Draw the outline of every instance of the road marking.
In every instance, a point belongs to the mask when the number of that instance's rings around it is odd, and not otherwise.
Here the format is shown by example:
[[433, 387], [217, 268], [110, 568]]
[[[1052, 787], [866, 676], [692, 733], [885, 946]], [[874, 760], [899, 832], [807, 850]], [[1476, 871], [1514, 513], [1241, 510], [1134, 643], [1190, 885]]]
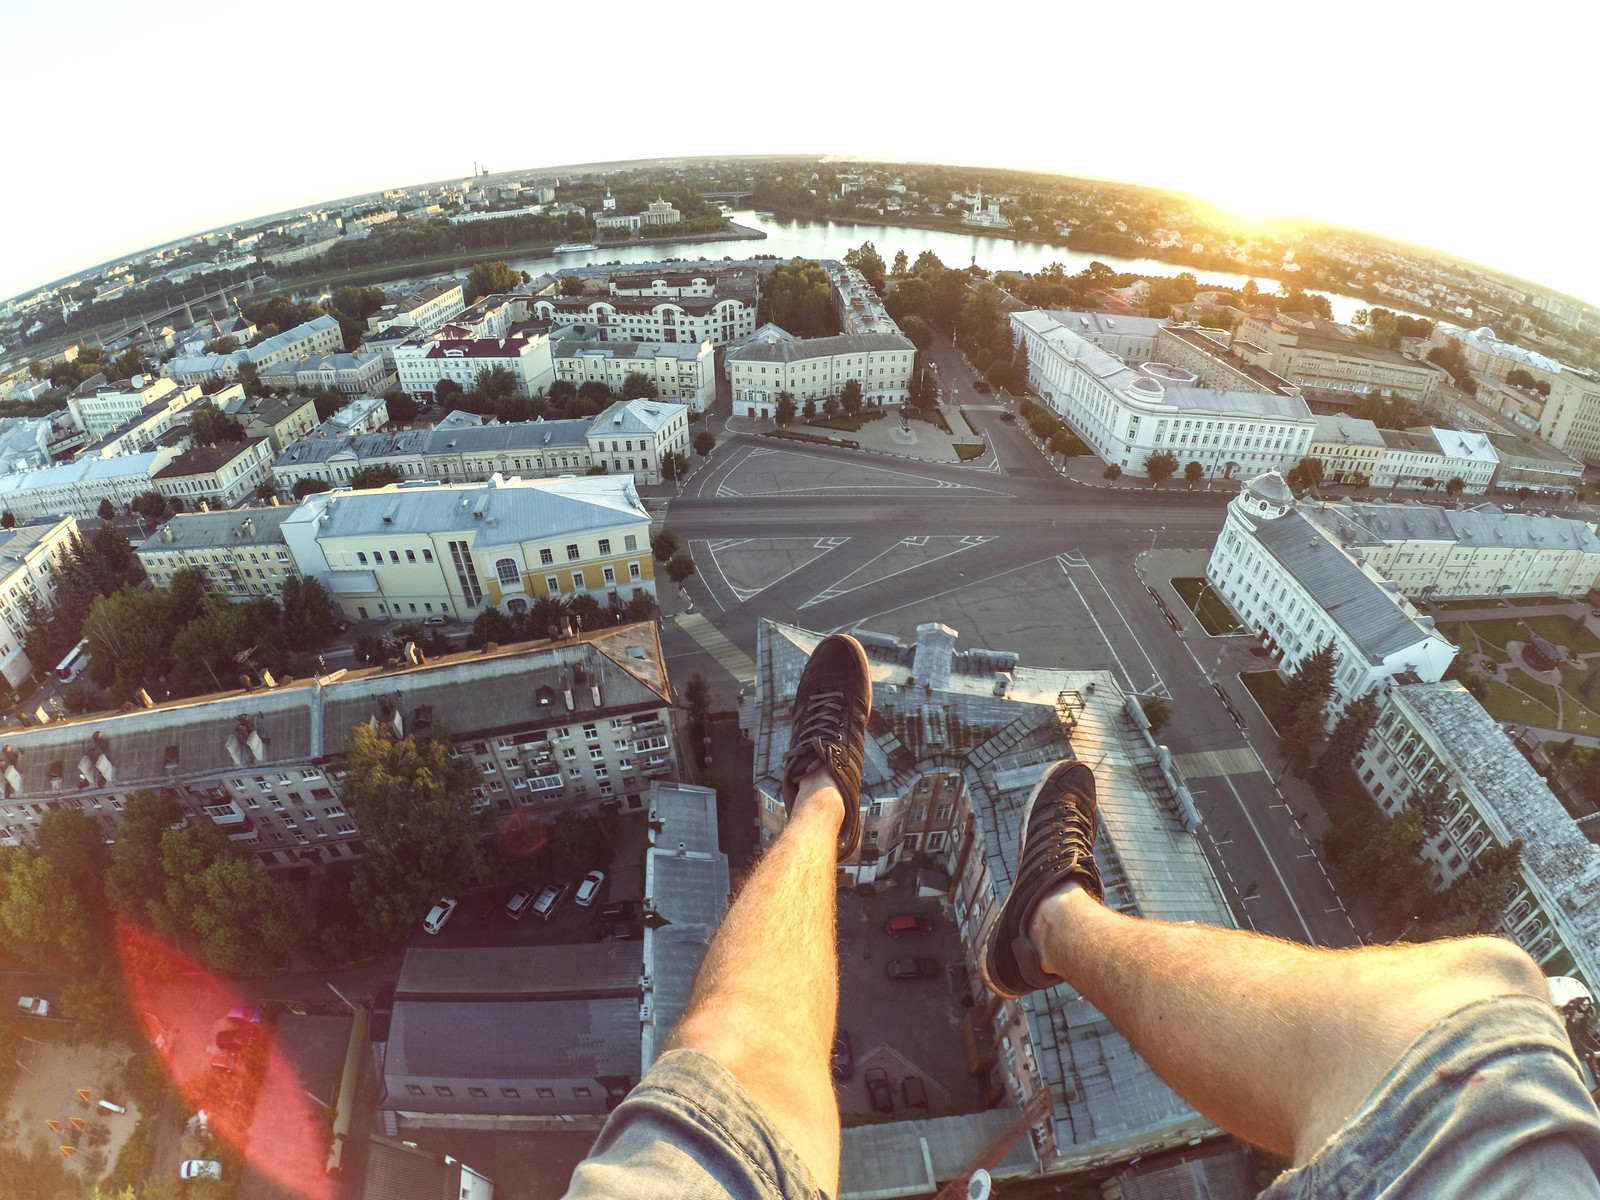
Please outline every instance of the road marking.
[[1222, 778], [1232, 793], [1263, 850], [1266, 858], [1306, 936], [1308, 944], [1314, 946], [1319, 945], [1284, 878], [1270, 850], [1267, 846], [1246, 804], [1226, 774]]
[[1091, 564], [1085, 562], [1101, 591], [1114, 610], [1145, 659], [1158, 688], [1170, 696], [1170, 692], [1145, 647], [1144, 640], [1134, 633], [1125, 615]]
[[1252, 749], [1247, 746], [1227, 749], [1196, 752], [1173, 756], [1173, 765], [1186, 779], [1239, 774], [1266, 773], [1266, 769]]
[[1131, 675], [1123, 661], [1116, 651], [1100, 622], [1076, 583], [1069, 573], [1069, 564], [1063, 561], [1063, 556], [1057, 556], [1058, 565], [1097, 629], [1116, 663], [1121, 670], [1128, 687], [1129, 694], [1138, 694], [1138, 689], [1132, 682]]
[[[824, 536], [813, 539], [812, 548], [821, 552], [787, 571], [782, 575], [758, 587], [752, 588], [734, 585], [729, 581], [717, 556], [719, 551], [730, 550], [753, 541], [799, 541], [805, 539], [772, 539], [726, 538], [699, 542], [704, 546], [723, 584], [738, 603], [743, 603], [794, 574], [816, 563], [833, 549], [843, 545], [851, 539], [847, 536]], [[727, 611], [708, 586], [711, 597], [723, 612]]]
[[732, 643], [702, 615], [697, 612], [676, 616], [674, 620], [678, 628], [687, 634], [706, 651], [737, 680], [742, 683], [753, 681], [756, 674], [756, 665], [752, 659]]
[[961, 537], [955, 548], [888, 574], [867, 580], [849, 587], [843, 586], [885, 556], [903, 547], [927, 547], [931, 539], [928, 535], [913, 535], [905, 538], [889, 547], [825, 590], [800, 605], [801, 610], [832, 600], [863, 588], [882, 583], [899, 576], [954, 556], [969, 549], [984, 545], [996, 539], [994, 535], [972, 535]]

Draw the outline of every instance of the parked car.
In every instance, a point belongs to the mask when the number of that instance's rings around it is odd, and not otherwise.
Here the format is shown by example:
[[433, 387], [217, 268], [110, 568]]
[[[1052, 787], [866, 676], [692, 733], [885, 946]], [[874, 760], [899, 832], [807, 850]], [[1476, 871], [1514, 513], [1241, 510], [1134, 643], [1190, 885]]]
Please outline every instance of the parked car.
[[917, 1076], [906, 1076], [902, 1082], [902, 1097], [903, 1107], [907, 1109], [920, 1108], [927, 1110], [928, 1106], [927, 1094], [923, 1081]]
[[974, 382], [974, 389], [981, 394], [990, 394], [992, 391], [990, 384], [981, 379], [976, 379]]
[[447, 623], [447, 619], [439, 615], [425, 617], [423, 624], [426, 626], [442, 626]]
[[546, 886], [539, 895], [533, 906], [534, 913], [542, 920], [548, 921], [554, 914], [560, 903], [568, 893], [569, 887], [565, 884], [552, 884]]
[[50, 1006], [47, 999], [40, 997], [23, 996], [18, 998], [17, 1005], [20, 1014], [32, 1016], [47, 1017], [50, 1013]]
[[423, 923], [423, 929], [432, 936], [439, 933], [448, 921], [458, 905], [458, 901], [454, 899], [443, 899], [436, 904], [425, 917]]
[[596, 870], [588, 873], [579, 885], [575, 898], [577, 905], [584, 907], [589, 907], [597, 897], [606, 877], [603, 871]]
[[222, 1179], [222, 1168], [219, 1162], [212, 1160], [201, 1160], [197, 1159], [184, 1161], [180, 1167], [179, 1174], [181, 1180], [188, 1181], [198, 1179]]
[[935, 926], [929, 917], [912, 914], [895, 914], [885, 920], [885, 932], [891, 937], [911, 936], [931, 933]]
[[634, 901], [620, 901], [606, 904], [597, 910], [597, 919], [601, 921], [613, 921], [631, 919], [635, 914], [637, 906]]
[[506, 912], [511, 919], [520, 921], [526, 914], [534, 898], [531, 891], [524, 889], [519, 889], [506, 904]]
[[887, 965], [886, 971], [888, 978], [895, 981], [913, 979], [936, 978], [941, 970], [938, 961], [927, 957], [908, 957], [890, 961]]
[[259, 1006], [247, 1005], [235, 1005], [228, 1009], [226, 1016], [231, 1019], [245, 1021], [252, 1023], [260, 1023], [263, 1015], [262, 1010]]
[[500, 907], [498, 896], [494, 894], [489, 894], [476, 906], [476, 919], [483, 924], [492, 924], [495, 916]]
[[837, 1081], [844, 1081], [853, 1077], [855, 1070], [851, 1042], [847, 1031], [839, 1029], [833, 1042], [831, 1056], [831, 1070], [832, 1078]]
[[895, 1112], [892, 1089], [888, 1081], [886, 1069], [875, 1067], [867, 1070], [864, 1077], [873, 1109], [880, 1113], [891, 1115]]

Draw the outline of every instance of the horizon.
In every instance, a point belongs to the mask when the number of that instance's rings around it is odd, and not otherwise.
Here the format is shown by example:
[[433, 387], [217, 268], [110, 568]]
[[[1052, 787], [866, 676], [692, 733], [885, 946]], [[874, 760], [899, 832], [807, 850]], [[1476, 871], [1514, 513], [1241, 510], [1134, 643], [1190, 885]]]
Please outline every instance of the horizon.
[[[1281, 11], [1259, 2], [1242, 6], [1224, 43], [1201, 15], [1160, 3], [1141, 21], [1136, 54], [1073, 53], [1127, 40], [1127, 25], [1106, 13], [1062, 14], [1039, 5], [1002, 29], [907, 28], [893, 15], [828, 6], [786, 37], [783, 62], [830, 61], [840, 27], [913, 67], [910, 84], [882, 84], [917, 119], [867, 125], [858, 77], [799, 75], [778, 95], [731, 92], [714, 113], [638, 132], [632, 89], [595, 88], [591, 129], [578, 157], [592, 163], [795, 157], [800, 146], [832, 146], [821, 157], [1041, 173], [1181, 193], [1250, 221], [1328, 224], [1464, 261], [1579, 301], [1600, 305], [1600, 248], [1581, 234], [1593, 167], [1571, 155], [1586, 133], [1581, 30], [1600, 25], [1591, 9], [1536, 3], [1520, 22], [1442, 27], [1423, 9], [1392, 14], [1380, 40], [1355, 23], [1307, 19], [1285, 25]], [[75, 75], [138, 90], [146, 75], [127, 65], [182, 60], [189, 50], [169, 30], [203, 27], [218, 44], [244, 46], [273, 72], [254, 90], [172, 110], [116, 135], [135, 143], [155, 132], [157, 153], [128, 155], [138, 165], [109, 173], [82, 132], [106, 127], [104, 88], [62, 90], [49, 54], [31, 54], [17, 73], [18, 95], [50, 97], [50, 120], [19, 122], [13, 130], [12, 160], [27, 166], [32, 184], [5, 192], [0, 295], [21, 296], [99, 265], [191, 236], [417, 181], [465, 178], [476, 160], [496, 174], [539, 168], [546, 136], [511, 116], [460, 130], [459, 104], [488, 102], [466, 65], [459, 94], [432, 69], [426, 77], [444, 103], [425, 105], [403, 137], [365, 137], [362, 117], [345, 112], [360, 80], [328, 85], [320, 62], [295, 55], [296, 28], [254, 28], [248, 14], [218, 13], [191, 0], [169, 0], [156, 20], [98, 0], [80, 0], [43, 10], [0, 13], [0, 28], [14, 46], [70, 45]], [[323, 9], [318, 30], [330, 43], [357, 38], [369, 51], [374, 86], [416, 64], [415, 21], [432, 19], [431, 10], [410, 2], [374, 28], [353, 5]], [[1539, 119], [1454, 94], [1519, 62], [1540, 63]], [[716, 30], [699, 35], [704, 60], [737, 67], [765, 49]], [[608, 79], [660, 70], [644, 47], [621, 45], [609, 61]], [[1236, 65], [1294, 61], [1293, 83], [1257, 82]], [[527, 167], [505, 168], [507, 141]], [[277, 104], [279, 96], [316, 98], [309, 104]], [[963, 57], [939, 73], [957, 43]], [[1043, 36], [1014, 36], [1031, 23]], [[1555, 25], [1575, 36], [1548, 38]]]

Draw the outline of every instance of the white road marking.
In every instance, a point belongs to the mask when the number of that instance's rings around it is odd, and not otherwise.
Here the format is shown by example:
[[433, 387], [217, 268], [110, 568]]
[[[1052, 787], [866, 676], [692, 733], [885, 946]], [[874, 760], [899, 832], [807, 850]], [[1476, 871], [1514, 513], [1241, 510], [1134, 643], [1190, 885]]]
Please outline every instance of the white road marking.
[[756, 665], [752, 659], [732, 643], [701, 614], [691, 613], [677, 616], [673, 618], [679, 629], [686, 633], [705, 650], [740, 683], [753, 681], [756, 674]]
[[1269, 864], [1306, 936], [1308, 944], [1315, 946], [1319, 944], [1309, 927], [1284, 878], [1271, 852], [1267, 847], [1249, 809], [1233, 784], [1229, 776], [1223, 774], [1222, 778], [1234, 796], [1239, 806], [1262, 848]]
[[841, 586], [860, 574], [880, 559], [904, 546], [924, 547], [928, 545], [930, 536], [910, 536], [892, 545], [845, 577], [799, 606], [801, 610], [832, 600], [860, 589], [878, 584], [951, 557], [964, 551], [996, 540], [994, 535], [971, 535], [963, 537], [954, 549], [885, 575], [869, 579], [849, 587]]

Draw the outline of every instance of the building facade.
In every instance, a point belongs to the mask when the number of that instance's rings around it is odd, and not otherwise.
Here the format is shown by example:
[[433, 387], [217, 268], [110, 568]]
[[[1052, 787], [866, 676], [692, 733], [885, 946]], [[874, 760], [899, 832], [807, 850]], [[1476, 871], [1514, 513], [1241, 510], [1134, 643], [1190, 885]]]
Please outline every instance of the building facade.
[[458, 281], [451, 280], [424, 285], [417, 289], [401, 293], [368, 318], [368, 332], [379, 333], [396, 326], [412, 326], [424, 333], [432, 332], [460, 313], [465, 306], [462, 286]]
[[755, 332], [761, 279], [755, 270], [676, 270], [643, 272], [631, 270], [611, 274], [608, 295], [602, 297], [541, 295], [530, 301], [531, 317], [558, 327], [581, 326], [585, 340], [699, 344], [708, 340], [719, 349]]
[[725, 367], [732, 386], [734, 415], [764, 418], [774, 416], [779, 392], [790, 392], [798, 405], [837, 396], [852, 379], [860, 386], [863, 406], [874, 407], [906, 401], [916, 353], [915, 346], [900, 333], [849, 334], [803, 340], [770, 323], [744, 342], [726, 351]]
[[1388, 447], [1377, 426], [1371, 421], [1340, 414], [1333, 416], [1319, 415], [1315, 417], [1316, 431], [1309, 449], [1309, 456], [1318, 460], [1323, 468], [1323, 479], [1330, 483], [1344, 483], [1364, 479], [1370, 484]]
[[1433, 628], [1433, 620], [1420, 614], [1376, 568], [1357, 557], [1299, 511], [1287, 486], [1275, 472], [1251, 480], [1229, 504], [1225, 524], [1207, 564], [1206, 580], [1287, 672], [1326, 643], [1334, 645], [1336, 694], [1342, 701], [1357, 697], [1399, 675], [1431, 682], [1442, 678], [1457, 650]]
[[237, 512], [179, 513], [158, 527], [152, 535], [134, 547], [153, 587], [167, 591], [177, 570], [188, 567], [200, 570], [205, 576], [209, 589], [235, 602], [265, 597], [281, 600], [284, 580], [297, 574], [280, 526], [293, 510], [289, 507], [270, 507]]
[[180, 385], [171, 379], [150, 375], [139, 375], [118, 386], [103, 388], [92, 395], [73, 394], [68, 400], [68, 409], [77, 425], [93, 440], [102, 437], [127, 423], [143, 416], [147, 408], [153, 403], [166, 402], [170, 404], [174, 396], [184, 397], [184, 404], [200, 395], [199, 386]]
[[280, 362], [260, 372], [260, 382], [267, 388], [308, 390], [319, 387], [349, 395], [380, 394], [393, 384], [394, 376], [381, 354], [372, 350], [349, 353], [340, 351], [310, 355], [302, 359]]
[[518, 395], [532, 396], [544, 393], [555, 378], [550, 339], [545, 333], [529, 332], [498, 338], [445, 339], [441, 340], [416, 339], [396, 346], [393, 352], [399, 386], [410, 395], [431, 401], [440, 382], [450, 380], [466, 391], [474, 390], [479, 372], [495, 367], [503, 368], [512, 374]]
[[629, 474], [639, 485], [660, 483], [662, 458], [669, 453], [689, 455], [688, 406], [656, 400], [620, 400], [614, 402], [592, 421], [587, 437], [594, 461], [614, 475]]
[[1238, 390], [1220, 391], [1203, 385], [1195, 372], [1169, 363], [1145, 363], [1135, 370], [1046, 314], [1037, 310], [1011, 314], [1012, 329], [1027, 348], [1029, 386], [1078, 433], [1099, 457], [1130, 475], [1145, 476], [1148, 456], [1169, 451], [1182, 467], [1190, 461], [1199, 462], [1209, 477], [1249, 477], [1266, 470], [1287, 470], [1307, 454], [1316, 422], [1300, 395]]
[[203, 503], [211, 507], [231, 508], [254, 494], [259, 487], [271, 479], [272, 446], [266, 438], [252, 438], [240, 443], [227, 443], [191, 448], [173, 459], [153, 475], [154, 488], [163, 495], [192, 507]]
[[57, 590], [55, 568], [63, 565], [77, 528], [74, 519], [64, 518], [0, 531], [0, 671], [8, 687], [16, 689], [36, 672], [49, 672], [56, 663], [33, 663], [25, 649], [29, 623], [25, 600], [47, 607], [54, 603]]
[[1347, 392], [1365, 395], [1374, 390], [1397, 394], [1420, 404], [1429, 401], [1440, 383], [1441, 373], [1430, 365], [1384, 347], [1362, 343], [1344, 335], [1339, 326], [1311, 314], [1285, 313], [1257, 310], [1247, 315], [1233, 332], [1230, 348], [1246, 361], [1266, 369], [1300, 387]]
[[617, 394], [630, 374], [640, 373], [657, 386], [658, 399], [685, 404], [694, 412], [705, 411], [715, 399], [715, 349], [708, 339], [697, 344], [686, 342], [662, 343], [598, 342], [561, 340], [553, 343], [553, 359], [556, 379], [577, 385], [590, 381], [604, 383]]
[[16, 472], [0, 476], [0, 511], [9, 512], [21, 523], [45, 517], [70, 516], [86, 519], [96, 515], [101, 502], [106, 499], [124, 510], [137, 496], [155, 489], [153, 477], [179, 454], [175, 447], [163, 447], [152, 451], [103, 459], [89, 457], [32, 471]]

